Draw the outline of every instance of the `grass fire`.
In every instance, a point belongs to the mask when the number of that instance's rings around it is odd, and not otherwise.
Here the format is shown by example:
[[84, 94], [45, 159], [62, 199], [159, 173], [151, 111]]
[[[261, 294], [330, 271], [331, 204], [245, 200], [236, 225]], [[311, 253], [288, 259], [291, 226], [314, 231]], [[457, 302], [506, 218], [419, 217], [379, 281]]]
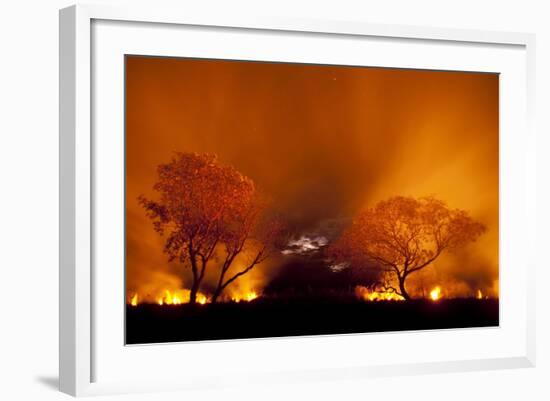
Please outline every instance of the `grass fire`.
[[125, 261], [126, 342], [130, 344], [287, 336], [495, 326], [499, 325], [499, 78], [497, 74], [354, 67], [347, 66], [128, 56], [125, 63], [126, 94]]

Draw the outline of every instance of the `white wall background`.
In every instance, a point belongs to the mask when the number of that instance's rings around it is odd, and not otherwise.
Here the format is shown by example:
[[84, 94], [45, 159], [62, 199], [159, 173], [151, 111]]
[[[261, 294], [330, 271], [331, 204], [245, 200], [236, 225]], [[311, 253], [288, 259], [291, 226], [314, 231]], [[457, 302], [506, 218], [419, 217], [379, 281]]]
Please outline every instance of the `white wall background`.
[[[61, 0], [13, 0], [0, 3], [0, 288], [0, 400], [54, 400], [68, 397], [57, 392], [58, 258], [58, 9], [73, 3]], [[550, 143], [549, 137], [550, 87], [550, 12], [547, 1], [463, 0], [336, 0], [204, 1], [200, 2], [155, 0], [149, 2], [160, 8], [174, 4], [190, 9], [241, 11], [245, 13], [347, 20], [359, 19], [371, 22], [529, 32], [537, 33], [537, 117], [536, 126], [538, 137], [538, 220], [537, 323], [538, 366], [532, 369], [374, 379], [357, 382], [337, 381], [268, 388], [242, 388], [195, 393], [158, 394], [121, 396], [115, 399], [154, 400], [169, 398], [195, 397], [204, 400], [217, 400], [344, 399], [470, 400], [491, 399], [522, 399], [541, 400], [550, 398], [550, 318], [547, 288], [550, 278], [549, 258], [545, 257], [550, 241], [550, 237], [544, 228], [549, 225]], [[130, 4], [138, 1], [121, 0], [99, 1], [95, 3]]]

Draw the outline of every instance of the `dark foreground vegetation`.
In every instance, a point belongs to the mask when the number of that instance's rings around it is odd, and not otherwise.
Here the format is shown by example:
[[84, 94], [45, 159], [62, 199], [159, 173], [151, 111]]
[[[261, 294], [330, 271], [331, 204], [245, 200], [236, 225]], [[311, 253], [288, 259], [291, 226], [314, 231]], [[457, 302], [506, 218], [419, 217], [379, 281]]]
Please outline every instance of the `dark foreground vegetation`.
[[457, 299], [433, 301], [425, 300], [416, 300], [405, 302], [393, 302], [389, 301], [369, 302], [346, 300], [340, 302], [313, 300], [289, 301], [258, 299], [251, 302], [210, 304], [202, 305], [164, 305], [142, 304], [135, 307], [127, 306], [126, 321], [126, 344], [132, 344], [231, 339], [375, 332], [498, 326], [499, 322], [498, 300]]

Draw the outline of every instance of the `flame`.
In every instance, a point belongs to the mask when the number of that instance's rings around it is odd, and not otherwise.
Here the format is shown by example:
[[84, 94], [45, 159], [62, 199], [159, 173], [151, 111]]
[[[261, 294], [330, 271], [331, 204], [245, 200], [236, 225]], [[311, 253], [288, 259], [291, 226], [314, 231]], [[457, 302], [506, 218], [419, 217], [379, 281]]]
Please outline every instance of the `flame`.
[[245, 300], [249, 302], [257, 298], [258, 296], [255, 291], [254, 291], [247, 293], [245, 296]]
[[[189, 302], [190, 296], [189, 290], [175, 290], [171, 291], [165, 289], [163, 295], [157, 298], [157, 304], [162, 306], [163, 305], [180, 305]], [[196, 298], [196, 302], [200, 304], [205, 304], [208, 302], [208, 298], [203, 293], [197, 293]]]
[[481, 290], [479, 289], [478, 289], [476, 294], [476, 298], [478, 299], [482, 299], [483, 298], [483, 294]]
[[365, 301], [403, 301], [404, 299], [403, 297], [394, 292], [384, 291], [372, 291], [368, 288], [363, 286], [356, 286], [355, 291], [356, 296], [361, 299]]
[[437, 286], [430, 292], [430, 296], [431, 300], [436, 301], [440, 299], [441, 297], [441, 288], [438, 286]]
[[250, 302], [257, 298], [258, 298], [258, 294], [254, 291], [250, 291], [243, 294], [239, 294], [231, 296], [231, 300], [235, 302], [239, 302], [243, 301]]
[[[160, 295], [152, 296], [146, 296], [140, 301], [143, 303], [155, 303], [161, 306], [166, 305], [180, 305], [189, 303], [190, 299], [190, 291], [186, 289], [173, 290], [165, 289], [160, 292]], [[249, 291], [229, 294], [220, 299], [221, 302], [226, 302], [230, 301], [237, 302], [250, 302], [258, 298], [261, 295], [255, 291], [251, 290]], [[202, 305], [207, 304], [211, 302], [210, 298], [205, 294], [197, 291], [196, 298], [196, 303]], [[137, 306], [139, 297], [138, 293], [131, 296], [129, 303], [133, 306]]]

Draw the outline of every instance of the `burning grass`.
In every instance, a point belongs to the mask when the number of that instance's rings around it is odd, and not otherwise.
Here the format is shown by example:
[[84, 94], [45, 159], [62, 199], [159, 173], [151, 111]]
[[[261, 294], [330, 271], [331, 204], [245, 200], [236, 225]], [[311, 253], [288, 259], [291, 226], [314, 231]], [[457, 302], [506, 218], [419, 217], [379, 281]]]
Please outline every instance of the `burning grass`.
[[[159, 294], [152, 296], [148, 294], [142, 297], [139, 293], [132, 293], [128, 300], [128, 304], [133, 307], [136, 307], [141, 304], [156, 304], [160, 306], [169, 305], [179, 305], [188, 304], [190, 301], [190, 290], [185, 289], [173, 290], [166, 289]], [[250, 302], [256, 299], [260, 296], [258, 292], [254, 291], [249, 291], [245, 292], [234, 292], [219, 299], [218, 302], [233, 302], [237, 303], [242, 302]], [[199, 292], [196, 296], [196, 303], [200, 305], [208, 304], [212, 302], [211, 298], [207, 295]]]
[[[190, 291], [186, 289], [172, 290], [166, 289], [161, 294], [153, 297], [149, 295], [143, 297], [138, 293], [132, 293], [128, 299], [128, 305], [135, 307], [141, 304], [176, 305], [188, 304], [190, 300]], [[394, 301], [401, 302], [406, 300], [394, 290], [382, 291], [384, 290], [376, 290], [365, 286], [357, 285], [354, 289], [354, 295], [356, 299], [366, 302]], [[437, 285], [430, 290], [424, 297], [417, 297], [417, 299], [423, 299], [437, 302], [443, 299], [455, 299], [474, 298], [478, 300], [491, 299], [479, 289], [470, 296], [459, 296], [446, 292], [441, 286]], [[242, 292], [235, 291], [218, 299], [217, 303], [230, 303], [251, 302], [266, 297], [262, 294], [253, 290]], [[199, 292], [196, 297], [196, 303], [200, 305], [208, 304], [212, 302], [209, 296]], [[279, 297], [271, 295], [266, 298], [274, 299]], [[342, 294], [345, 297], [350, 295]]]

